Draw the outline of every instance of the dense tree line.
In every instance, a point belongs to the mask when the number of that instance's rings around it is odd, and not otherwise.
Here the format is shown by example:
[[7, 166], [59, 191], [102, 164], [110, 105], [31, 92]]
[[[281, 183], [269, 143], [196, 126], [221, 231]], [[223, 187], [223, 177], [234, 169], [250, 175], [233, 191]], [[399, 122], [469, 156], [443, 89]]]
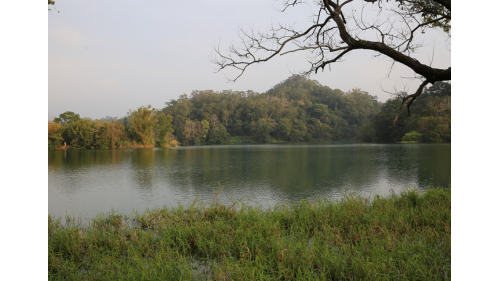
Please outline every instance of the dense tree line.
[[190, 96], [184, 94], [177, 99], [166, 103], [166, 107], [160, 110], [149, 107], [141, 107], [134, 111], [130, 111], [125, 118], [105, 118], [98, 120], [82, 119], [79, 115], [72, 112], [65, 112], [49, 124], [49, 148], [55, 148], [65, 144], [70, 145], [74, 148], [93, 149], [131, 147], [164, 147], [182, 145], [220, 144], [248, 142], [255, 143], [283, 142], [333, 141], [397, 142], [402, 141], [451, 142], [451, 87], [449, 83], [439, 82], [426, 89], [414, 103], [411, 117], [401, 117], [395, 126], [390, 126], [402, 103], [395, 98], [383, 103], [377, 101], [377, 97], [357, 89], [346, 92], [321, 85], [316, 81], [295, 75], [275, 86], [267, 92], [261, 94], [251, 91], [193, 91]]
[[415, 101], [412, 106], [412, 116], [402, 115], [393, 127], [392, 124], [394, 117], [394, 112], [398, 112], [402, 102], [396, 98], [386, 101], [381, 110], [366, 126], [362, 133], [360, 140], [370, 142], [392, 142], [407, 141], [430, 142], [451, 142], [451, 84], [447, 82], [437, 82], [430, 87], [424, 89], [421, 95]]
[[184, 95], [177, 100], [171, 100], [162, 111], [174, 118], [172, 122], [175, 136], [183, 144], [226, 143], [231, 136], [244, 136], [256, 143], [275, 141], [282, 141], [301, 142], [305, 141], [354, 140], [359, 134], [360, 128], [380, 111], [381, 105], [377, 98], [357, 89], [345, 93], [337, 89], [333, 90], [314, 81], [300, 76], [293, 76], [260, 95], [252, 91], [241, 92], [233, 91], [214, 92], [210, 91], [193, 91], [190, 96]]
[[138, 147], [152, 147], [156, 146], [163, 147], [176, 145], [176, 141], [172, 133], [172, 128], [171, 123], [172, 117], [149, 106], [147, 107], [141, 107], [134, 111], [130, 110], [126, 117], [120, 119], [107, 117], [99, 120], [92, 120], [85, 118], [80, 118], [79, 114], [70, 111], [60, 114], [53, 122], [49, 122], [48, 145], [51, 150], [59, 147], [68, 145], [77, 149], [94, 149], [115, 148]]

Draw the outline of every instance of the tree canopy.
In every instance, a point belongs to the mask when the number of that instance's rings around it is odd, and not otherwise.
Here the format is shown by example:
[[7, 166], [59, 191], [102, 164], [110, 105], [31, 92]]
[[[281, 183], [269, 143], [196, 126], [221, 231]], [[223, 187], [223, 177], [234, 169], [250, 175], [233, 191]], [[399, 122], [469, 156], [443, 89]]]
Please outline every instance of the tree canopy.
[[438, 82], [424, 89], [422, 94], [413, 106], [415, 113], [411, 116], [403, 116], [396, 126], [389, 126], [400, 103], [397, 99], [390, 99], [384, 103], [377, 101], [378, 98], [356, 88], [346, 92], [321, 85], [316, 81], [295, 74], [261, 94], [249, 90], [245, 92], [228, 90], [219, 92], [209, 90], [192, 92], [190, 96], [183, 94], [176, 100], [170, 100], [163, 109], [156, 109], [148, 106], [129, 111], [126, 117], [120, 119], [108, 117], [98, 120], [82, 119], [79, 114], [69, 111], [60, 114], [48, 127], [48, 143], [50, 149], [56, 149], [66, 143], [74, 148], [90, 149], [140, 147], [166, 147], [183, 145], [258, 143], [328, 141], [396, 142], [405, 141], [432, 142], [451, 142], [451, 84], [444, 82]]
[[[322, 0], [318, 1], [298, 0], [285, 0], [282, 12], [301, 4], [307, 4], [317, 8], [316, 13], [312, 15], [312, 21], [308, 27], [302, 30], [295, 28], [293, 23], [277, 25], [264, 32], [240, 29], [240, 45], [231, 45], [227, 51], [223, 51], [217, 45], [213, 61], [220, 70], [231, 68], [238, 70], [239, 74], [231, 80], [236, 80], [252, 65], [265, 62], [278, 55], [284, 55], [295, 52], [310, 52], [309, 60], [310, 68], [305, 70], [302, 74], [316, 73], [326, 67], [338, 62], [347, 54], [359, 50], [372, 50], [412, 69], [421, 80], [421, 84], [415, 92], [409, 95], [405, 93], [400, 96], [402, 102], [399, 111], [406, 105], [411, 115], [410, 106], [422, 92], [426, 85], [438, 82], [451, 80], [451, 66], [443, 69], [418, 61], [413, 56], [422, 45], [420, 41], [416, 39], [418, 33], [425, 33], [426, 29], [433, 28], [441, 30], [446, 36], [451, 36], [451, 0]], [[350, 4], [354, 3], [363, 5], [362, 9], [354, 9]], [[398, 119], [399, 113], [394, 121]], [[370, 9], [366, 8], [370, 4]], [[371, 14], [366, 11], [371, 10]]]

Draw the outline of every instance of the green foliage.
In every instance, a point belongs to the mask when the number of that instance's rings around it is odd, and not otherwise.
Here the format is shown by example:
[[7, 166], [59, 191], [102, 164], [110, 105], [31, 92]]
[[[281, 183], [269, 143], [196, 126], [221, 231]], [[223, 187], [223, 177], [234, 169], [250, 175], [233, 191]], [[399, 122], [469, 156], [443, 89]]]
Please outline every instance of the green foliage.
[[172, 124], [173, 120], [172, 116], [162, 111], [158, 111], [150, 106], [145, 107], [140, 107], [135, 111], [130, 110], [127, 117], [123, 122], [129, 138], [131, 142], [135, 144], [134, 146], [145, 147], [154, 147], [155, 145], [161, 147], [167, 147], [175, 140], [172, 134], [174, 131]]
[[185, 122], [184, 133], [186, 144], [191, 144], [198, 145], [202, 144], [205, 139], [206, 133], [205, 135], [205, 130], [203, 127], [202, 122], [198, 121], [192, 121], [188, 118]]
[[174, 145], [176, 141], [173, 135], [172, 122], [172, 116], [162, 112], [158, 112], [150, 107], [142, 107], [135, 111], [130, 111], [128, 117], [123, 119], [110, 118], [104, 118], [100, 120], [80, 119], [78, 114], [71, 112], [66, 112], [60, 115], [55, 122], [49, 122], [49, 133], [48, 137], [49, 145], [49, 149], [59, 148], [64, 143], [75, 149], [99, 149], [133, 147], [152, 147], [156, 144], [157, 146], [164, 147]]
[[283, 118], [279, 120], [275, 130], [276, 135], [279, 140], [285, 140], [289, 141], [290, 139], [293, 127], [293, 123], [287, 118]]
[[269, 142], [271, 136], [270, 134], [276, 124], [274, 120], [270, 118], [262, 118], [255, 122], [253, 124], [253, 134], [255, 137], [257, 142], [263, 142], [261, 143]]
[[59, 117], [54, 118], [54, 122], [59, 123], [63, 125], [67, 125], [80, 119], [80, 115], [75, 113], [71, 111], [67, 111], [65, 112], [60, 114]]
[[[190, 97], [183, 95], [179, 99], [168, 102], [163, 111], [172, 115], [175, 135], [184, 145], [210, 143], [225, 143], [229, 138], [219, 138], [214, 142], [212, 131], [215, 133], [219, 129], [214, 129], [219, 123], [223, 124], [228, 136], [252, 136], [256, 142], [269, 142], [274, 139], [295, 142], [317, 140], [356, 140], [359, 134], [361, 126], [369, 120], [380, 111], [380, 103], [372, 96], [358, 89], [345, 93], [337, 89], [333, 90], [321, 85], [317, 82], [300, 76], [293, 76], [274, 87], [266, 93], [260, 94], [251, 91], [241, 92], [225, 91], [221, 92], [205, 91], [193, 91]], [[207, 126], [202, 124], [203, 120], [208, 121], [209, 125], [208, 137], [202, 137], [207, 135]]]
[[172, 126], [174, 133], [176, 139], [182, 143], [186, 142], [184, 131], [187, 118], [188, 119], [191, 112], [192, 104], [187, 95], [184, 94], [180, 96], [178, 100], [172, 100], [166, 103], [167, 107], [162, 110], [164, 113], [172, 116]]
[[[451, 30], [451, 8], [449, 11], [444, 5], [440, 4], [442, 1], [426, 0], [414, 0], [410, 1], [406, 0], [395, 0], [399, 3], [399, 7], [405, 12], [411, 14], [420, 14], [423, 20], [423, 23], [430, 24], [430, 28], [440, 28], [445, 32], [449, 34]], [[424, 33], [424, 30], [421, 32]], [[449, 3], [451, 4], [451, 0]]]
[[123, 122], [115, 119], [107, 122], [102, 122], [103, 126], [101, 127], [100, 134], [100, 138], [102, 141], [102, 148], [118, 148], [123, 147], [125, 142], [126, 134], [125, 128]]
[[48, 216], [48, 276], [50, 280], [282, 280], [451, 280], [451, 188], [428, 189], [423, 195], [414, 190], [407, 190], [399, 195], [393, 194], [387, 198], [377, 196], [371, 200], [352, 194], [337, 202], [325, 200], [288, 205], [279, 205], [272, 209], [242, 205], [227, 206], [215, 201], [208, 206], [200, 204], [186, 207], [154, 209], [130, 216], [114, 213], [98, 216], [88, 225], [78, 224], [75, 218], [67, 217], [64, 225], [56, 218]]
[[172, 127], [172, 116], [168, 114], [166, 114], [162, 111], [158, 112], [157, 111], [156, 118], [156, 122], [154, 132], [157, 146], [161, 147], [165, 147], [170, 145], [170, 143], [174, 138], [172, 134], [174, 131]]
[[129, 111], [127, 118], [127, 129], [129, 133], [130, 138], [137, 143], [145, 146], [150, 147], [154, 146], [154, 131], [156, 123], [156, 110], [150, 106], [146, 107], [140, 107], [134, 111]]
[[365, 127], [361, 134], [362, 140], [370, 140], [376, 142], [397, 142], [404, 139], [405, 134], [415, 131], [421, 134], [419, 141], [426, 142], [451, 142], [451, 84], [444, 82], [438, 82], [430, 87], [426, 88], [420, 96], [415, 101], [412, 106], [412, 115], [408, 116], [402, 113], [397, 123], [393, 127], [391, 125], [401, 106], [401, 101], [397, 99], [389, 99], [383, 106], [381, 110]]
[[64, 139], [63, 140], [62, 134], [64, 130], [63, 126], [59, 123], [52, 122], [48, 122], [48, 148], [51, 149], [55, 149], [59, 146], [60, 146]]
[[77, 121], [71, 122], [68, 126], [68, 130], [70, 139], [71, 139], [70, 143], [74, 148], [79, 149], [94, 149], [95, 147], [93, 146], [95, 133], [95, 123], [88, 119], [78, 119]]
[[377, 102], [377, 97], [357, 89], [346, 92], [320, 85], [317, 81], [294, 75], [264, 93], [233, 91], [193, 91], [189, 97], [185, 94], [167, 103], [165, 108], [157, 110], [148, 106], [129, 111], [127, 117], [120, 120], [110, 118], [92, 121], [80, 121], [80, 115], [67, 110], [53, 121], [61, 125], [59, 129], [49, 133], [49, 147], [54, 148], [64, 142], [78, 148], [165, 147], [177, 144], [177, 140], [183, 145], [221, 144], [228, 143], [261, 143], [281, 141], [299, 142], [310, 141], [345, 141], [400, 142], [407, 133], [415, 131], [421, 134], [419, 141], [426, 142], [451, 142], [451, 83], [438, 82], [424, 91], [413, 104], [411, 116], [401, 115], [395, 126], [391, 125], [400, 108], [400, 100], [390, 99], [384, 103]]
[[206, 139], [207, 137], [207, 135], [209, 131], [210, 125], [208, 121], [203, 119], [201, 122], [201, 127], [203, 131], [203, 139]]
[[331, 127], [327, 125], [329, 124], [323, 123], [319, 120], [315, 118], [310, 118], [309, 121], [308, 131], [312, 136], [315, 139], [320, 141], [329, 140], [330, 138], [332, 129], [331, 128]]
[[226, 129], [224, 125], [220, 123], [210, 129], [208, 136], [208, 142], [211, 144], [221, 144], [228, 143], [229, 139], [229, 134]]
[[407, 132], [402, 138], [402, 141], [407, 142], [417, 142], [421, 140], [422, 134], [417, 132], [418, 131]]

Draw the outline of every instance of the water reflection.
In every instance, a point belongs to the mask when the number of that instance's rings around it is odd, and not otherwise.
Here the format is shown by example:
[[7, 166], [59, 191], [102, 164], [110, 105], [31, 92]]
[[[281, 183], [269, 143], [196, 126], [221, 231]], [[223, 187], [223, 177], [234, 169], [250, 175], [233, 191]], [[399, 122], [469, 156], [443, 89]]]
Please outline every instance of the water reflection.
[[137, 149], [133, 151], [131, 157], [131, 172], [133, 180], [136, 182], [136, 186], [143, 192], [147, 192], [151, 193], [153, 188], [154, 174], [153, 172], [155, 160], [155, 149]]
[[83, 212], [91, 216], [99, 212], [108, 212], [111, 208], [128, 213], [135, 209], [141, 211], [149, 207], [173, 206], [190, 203], [195, 199], [208, 202], [213, 200], [218, 190], [222, 188], [221, 197], [223, 201], [243, 199], [247, 202], [269, 206], [284, 202], [293, 202], [327, 197], [333, 199], [338, 198], [347, 192], [355, 191], [363, 195], [388, 195], [391, 190], [398, 192], [407, 187], [415, 187], [422, 190], [430, 186], [448, 186], [451, 176], [451, 144], [386, 145], [376, 144], [339, 144], [305, 145], [214, 146], [194, 147], [185, 147], [173, 149], [151, 149], [68, 151], [49, 151], [49, 213], [63, 217], [67, 210], [77, 213]]

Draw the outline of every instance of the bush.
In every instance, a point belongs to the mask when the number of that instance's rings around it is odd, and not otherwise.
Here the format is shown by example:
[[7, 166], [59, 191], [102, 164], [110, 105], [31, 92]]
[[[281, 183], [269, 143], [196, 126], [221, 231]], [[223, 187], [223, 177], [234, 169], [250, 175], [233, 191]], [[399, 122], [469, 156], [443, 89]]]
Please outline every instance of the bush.
[[415, 142], [417, 142], [421, 140], [422, 134], [416, 131], [406, 133], [402, 138], [402, 141], [406, 142], [410, 141]]

